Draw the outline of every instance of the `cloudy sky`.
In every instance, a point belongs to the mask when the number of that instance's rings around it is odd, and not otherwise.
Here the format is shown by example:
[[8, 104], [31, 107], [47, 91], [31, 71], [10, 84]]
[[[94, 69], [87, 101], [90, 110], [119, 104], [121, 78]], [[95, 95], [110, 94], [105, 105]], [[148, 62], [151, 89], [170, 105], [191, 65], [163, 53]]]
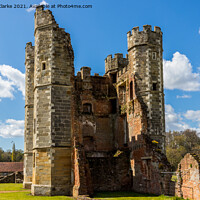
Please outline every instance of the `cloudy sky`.
[[[141, 31], [143, 25], [148, 24], [155, 26], [160, 26], [163, 32], [163, 47], [164, 51], [163, 56], [166, 118], [166, 130], [176, 130], [180, 131], [189, 128], [194, 129], [200, 132], [200, 52], [200, 14], [199, 10], [200, 4], [198, 0], [189, 1], [175, 0], [177, 1], [167, 0], [125, 0], [48, 0], [44, 1], [32, 0], [21, 1], [17, 0], [0, 0], [0, 4], [7, 4], [12, 5], [12, 8], [0, 8], [0, 105], [0, 147], [6, 150], [12, 148], [12, 141], [14, 141], [17, 149], [23, 149], [24, 115], [24, 89], [25, 69], [24, 65], [25, 49], [26, 43], [31, 41], [34, 45], [34, 9], [29, 6], [36, 4], [45, 4], [57, 7], [58, 4], [66, 5], [70, 5], [71, 8], [52, 8], [53, 13], [58, 24], [71, 34], [72, 43], [75, 54], [75, 65], [76, 73], [83, 66], [88, 66], [92, 67], [92, 73], [97, 73], [104, 74], [104, 60], [107, 55], [117, 53], [127, 53], [127, 46], [126, 33], [136, 26], [139, 26]], [[72, 8], [72, 5], [92, 5], [92, 8]], [[22, 8], [14, 8], [15, 4], [22, 4]]]

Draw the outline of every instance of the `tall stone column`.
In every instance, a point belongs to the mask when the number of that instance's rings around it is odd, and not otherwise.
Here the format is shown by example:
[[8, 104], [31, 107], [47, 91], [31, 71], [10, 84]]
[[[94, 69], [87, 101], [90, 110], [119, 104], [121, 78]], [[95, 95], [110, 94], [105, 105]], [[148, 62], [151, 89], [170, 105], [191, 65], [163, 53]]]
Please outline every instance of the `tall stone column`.
[[35, 64], [34, 87], [34, 120], [33, 166], [33, 182], [31, 191], [33, 195], [68, 195], [72, 192], [71, 177], [71, 121], [72, 115], [71, 110], [73, 86], [74, 66], [73, 62], [74, 56], [69, 34], [67, 33], [57, 25], [51, 11], [43, 9], [43, 5], [36, 8], [35, 19]]
[[25, 86], [26, 84], [25, 93], [25, 121], [24, 146], [24, 178], [23, 187], [26, 188], [31, 188], [32, 180], [32, 164], [33, 166], [32, 159], [33, 137], [33, 117], [34, 97], [33, 89], [34, 81], [34, 46], [32, 46], [32, 43], [27, 43], [26, 48], [25, 63], [26, 69]]

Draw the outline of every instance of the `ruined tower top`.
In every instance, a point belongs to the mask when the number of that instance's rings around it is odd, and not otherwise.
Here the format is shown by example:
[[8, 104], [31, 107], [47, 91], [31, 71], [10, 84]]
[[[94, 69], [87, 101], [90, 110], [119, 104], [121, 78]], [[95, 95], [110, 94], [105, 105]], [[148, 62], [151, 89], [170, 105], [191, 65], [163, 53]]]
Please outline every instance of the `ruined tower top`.
[[105, 60], [105, 72], [106, 74], [110, 73], [114, 73], [128, 65], [128, 56], [127, 54], [125, 58], [124, 58], [122, 53], [117, 53], [113, 56], [115, 57], [113, 59], [112, 55], [108, 55], [106, 59]]
[[51, 11], [49, 10], [44, 10], [44, 6], [42, 5], [40, 5], [36, 7], [35, 18], [35, 31], [36, 31], [38, 27], [42, 27], [45, 28], [45, 26], [52, 25], [56, 27], [58, 27], [58, 23], [57, 25], [54, 17]]
[[162, 47], [162, 33], [160, 27], [155, 26], [154, 29], [154, 31], [152, 31], [152, 29], [151, 25], [144, 25], [142, 31], [139, 31], [139, 27], [134, 27], [131, 32], [130, 30], [127, 34], [128, 46], [128, 51], [132, 48], [139, 45], [147, 45], [145, 44], [154, 45], [161, 45]]

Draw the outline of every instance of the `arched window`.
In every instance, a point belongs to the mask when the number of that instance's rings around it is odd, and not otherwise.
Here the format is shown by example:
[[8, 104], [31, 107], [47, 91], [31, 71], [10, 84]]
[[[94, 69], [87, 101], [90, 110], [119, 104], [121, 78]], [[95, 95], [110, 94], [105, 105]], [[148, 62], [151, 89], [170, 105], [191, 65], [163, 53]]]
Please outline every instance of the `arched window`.
[[134, 99], [133, 98], [133, 82], [131, 80], [130, 85], [130, 91], [129, 89], [130, 93], [130, 100]]
[[84, 103], [86, 104], [83, 104], [83, 113], [89, 114], [92, 113], [92, 104], [88, 103]]

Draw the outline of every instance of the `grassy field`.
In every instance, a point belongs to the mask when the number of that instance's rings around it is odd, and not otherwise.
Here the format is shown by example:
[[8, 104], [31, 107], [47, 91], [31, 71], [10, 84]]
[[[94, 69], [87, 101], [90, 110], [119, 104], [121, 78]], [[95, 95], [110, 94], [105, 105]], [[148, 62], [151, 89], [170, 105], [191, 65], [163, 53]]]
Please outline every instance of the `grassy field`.
[[21, 184], [8, 183], [6, 184], [0, 184], [0, 191], [28, 191], [25, 189], [23, 189], [23, 185]]
[[[73, 198], [72, 197], [60, 196], [49, 197], [35, 196], [31, 196], [30, 194], [30, 190], [27, 190], [22, 188], [22, 184], [13, 184], [9, 183], [11, 184], [0, 184], [0, 200], [48, 200], [73, 200]], [[130, 192], [105, 192], [103, 193], [96, 193], [93, 198], [95, 199], [110, 200], [181, 200], [181, 198], [174, 197], [158, 196], [141, 194]], [[8, 191], [12, 191], [13, 192], [8, 192]]]
[[[30, 194], [30, 190], [23, 189], [23, 185], [21, 184], [14, 184], [11, 183], [7, 184], [0, 184], [0, 200], [48, 200], [46, 199], [53, 200], [73, 200], [73, 198], [64, 196], [45, 197], [37, 196], [31, 196]], [[8, 194], [7, 191], [13, 191]], [[1, 193], [2, 191], [6, 192], [6, 193]], [[13, 192], [14, 191], [16, 191], [18, 192]]]
[[174, 197], [168, 197], [163, 195], [159, 196], [145, 194], [141, 194], [130, 192], [106, 192], [102, 193], [96, 193], [94, 196], [95, 199], [110, 200], [183, 200], [182, 198]]

